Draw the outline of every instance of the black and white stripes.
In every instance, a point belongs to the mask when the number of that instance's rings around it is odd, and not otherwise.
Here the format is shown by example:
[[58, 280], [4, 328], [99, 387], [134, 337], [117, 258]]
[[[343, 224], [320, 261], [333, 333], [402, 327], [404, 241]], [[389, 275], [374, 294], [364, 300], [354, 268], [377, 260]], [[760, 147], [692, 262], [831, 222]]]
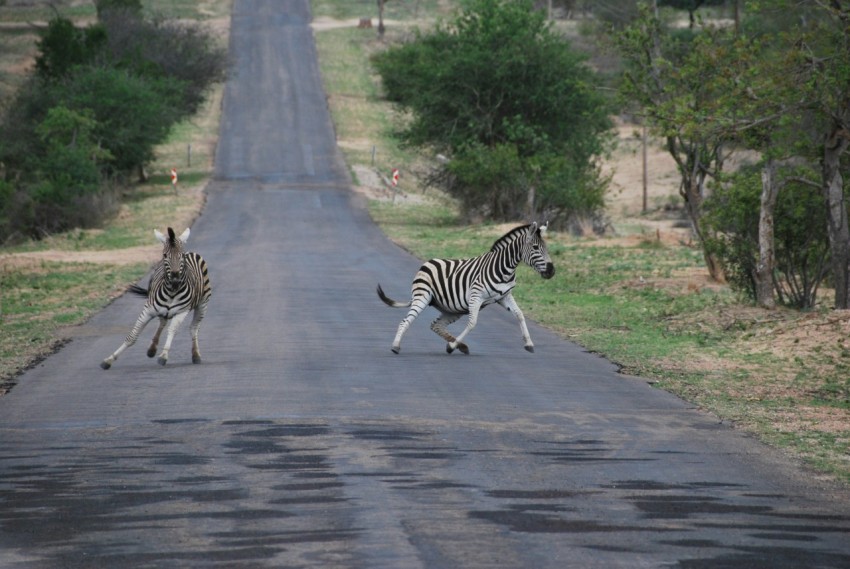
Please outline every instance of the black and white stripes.
[[194, 311], [190, 332], [192, 339], [192, 363], [201, 363], [201, 358], [198, 343], [198, 335], [201, 322], [206, 312], [211, 295], [211, 288], [206, 263], [198, 253], [184, 252], [183, 247], [191, 231], [187, 229], [178, 237], [170, 226], [165, 235], [155, 229], [154, 234], [163, 244], [163, 258], [155, 267], [147, 289], [133, 285], [129, 291], [147, 297], [144, 307], [133, 328], [120, 347], [100, 364], [103, 369], [109, 369], [121, 353], [136, 342], [140, 333], [151, 320], [158, 317], [160, 322], [147, 353], [149, 357], [155, 356], [160, 336], [164, 328], [170, 323], [164, 347], [157, 360], [162, 366], [167, 363], [170, 347], [175, 334], [190, 310]]
[[[442, 313], [431, 325], [432, 330], [447, 341], [446, 351], [451, 354], [456, 348], [468, 355], [468, 346], [461, 341], [476, 324], [479, 310], [485, 306], [497, 302], [515, 315], [520, 323], [526, 350], [533, 353], [534, 349], [522, 312], [510, 292], [516, 284], [515, 273], [520, 262], [526, 263], [547, 279], [554, 275], [555, 270], [548, 253], [544, 239], [546, 224], [542, 226], [534, 223], [513, 229], [495, 242], [490, 251], [481, 256], [469, 259], [433, 259], [423, 264], [415, 276], [412, 285], [412, 299], [407, 303], [397, 302], [387, 297], [379, 284], [376, 290], [380, 298], [390, 307], [409, 307], [408, 315], [400, 322], [392, 347], [393, 353], [399, 353], [402, 336], [416, 317], [430, 304]], [[455, 339], [445, 328], [465, 314], [469, 315], [467, 326]]]

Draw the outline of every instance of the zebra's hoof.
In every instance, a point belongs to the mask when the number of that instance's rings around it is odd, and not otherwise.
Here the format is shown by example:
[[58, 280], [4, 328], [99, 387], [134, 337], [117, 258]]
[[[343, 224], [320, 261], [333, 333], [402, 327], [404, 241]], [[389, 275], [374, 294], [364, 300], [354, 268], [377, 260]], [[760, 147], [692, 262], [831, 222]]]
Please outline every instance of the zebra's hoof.
[[525, 348], [525, 350], [531, 353], [534, 353], [534, 346], [532, 345], [526, 345]]
[[393, 346], [391, 349], [391, 351], [395, 354], [399, 354], [400, 350], [400, 346]]
[[160, 365], [165, 366], [167, 363], [167, 358], [161, 357], [159, 357], [158, 360], [157, 360]]
[[147, 353], [147, 357], [152, 358], [156, 355], [156, 347], [152, 347], [148, 349]]
[[459, 343], [457, 347], [461, 352], [462, 353], [466, 355], [469, 355], [469, 350], [468, 346], [464, 343]]
[[448, 354], [452, 354], [455, 348], [452, 347], [450, 343], [447, 343], [446, 347], [446, 351]]
[[193, 355], [192, 358], [192, 363], [195, 364], [199, 364], [201, 363], [201, 359], [200, 355]]
[[104, 361], [100, 363], [100, 367], [105, 370], [107, 370], [111, 368], [111, 363], [107, 362], [108, 361]]

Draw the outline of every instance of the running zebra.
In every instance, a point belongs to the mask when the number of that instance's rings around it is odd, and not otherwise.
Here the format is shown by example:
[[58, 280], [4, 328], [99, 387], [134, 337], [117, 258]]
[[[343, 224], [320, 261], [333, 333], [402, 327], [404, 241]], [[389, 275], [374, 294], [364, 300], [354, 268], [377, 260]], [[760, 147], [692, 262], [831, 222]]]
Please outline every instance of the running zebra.
[[[431, 324], [432, 330], [447, 341], [446, 351], [451, 354], [456, 348], [467, 355], [470, 348], [461, 340], [475, 327], [480, 309], [495, 302], [512, 312], [518, 319], [527, 351], [534, 352], [534, 347], [527, 328], [524, 315], [510, 292], [516, 284], [515, 273], [520, 262], [525, 262], [547, 280], [554, 275], [555, 269], [548, 253], [544, 238], [548, 223], [541, 226], [535, 223], [515, 228], [497, 240], [488, 252], [478, 257], [460, 260], [448, 259], [433, 259], [423, 264], [415, 276], [412, 285], [412, 299], [407, 303], [397, 302], [387, 297], [379, 284], [376, 292], [383, 302], [392, 307], [410, 307], [407, 315], [400, 323], [391, 350], [398, 355], [402, 337], [416, 317], [430, 304], [442, 313]], [[469, 315], [467, 326], [456, 338], [449, 333], [446, 327], [465, 314]]]
[[172, 340], [190, 310], [194, 311], [191, 327], [192, 347], [192, 361], [196, 364], [201, 362], [198, 340], [199, 329], [211, 296], [211, 289], [206, 263], [198, 253], [184, 252], [183, 247], [191, 232], [188, 228], [178, 237], [170, 226], [167, 236], [154, 229], [155, 236], [163, 243], [163, 259], [155, 267], [147, 289], [134, 285], [130, 287], [129, 292], [148, 297], [144, 307], [133, 328], [120, 347], [100, 364], [103, 369], [109, 369], [122, 352], [134, 344], [147, 324], [155, 318], [159, 317], [159, 325], [147, 352], [148, 358], [155, 355], [161, 333], [170, 320], [166, 341], [158, 360], [159, 364], [166, 365]]

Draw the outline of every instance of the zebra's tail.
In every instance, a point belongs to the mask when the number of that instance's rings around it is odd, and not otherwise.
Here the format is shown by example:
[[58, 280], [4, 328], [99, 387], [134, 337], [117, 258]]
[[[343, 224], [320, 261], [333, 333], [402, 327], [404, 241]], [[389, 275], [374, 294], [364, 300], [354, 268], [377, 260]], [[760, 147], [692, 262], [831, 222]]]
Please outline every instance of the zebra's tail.
[[386, 304], [391, 307], [409, 307], [411, 304], [411, 302], [404, 303], [396, 301], [387, 297], [379, 283], [377, 289], [377, 293], [380, 299]]
[[126, 290], [129, 292], [140, 296], [147, 297], [149, 293], [148, 289], [141, 287], [137, 285], [132, 285]]

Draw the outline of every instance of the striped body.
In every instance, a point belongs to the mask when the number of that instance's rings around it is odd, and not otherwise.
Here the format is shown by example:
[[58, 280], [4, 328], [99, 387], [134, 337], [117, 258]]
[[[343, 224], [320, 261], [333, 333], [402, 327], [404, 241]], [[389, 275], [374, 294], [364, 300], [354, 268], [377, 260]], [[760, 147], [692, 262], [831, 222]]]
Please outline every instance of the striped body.
[[[490, 251], [480, 256], [469, 259], [432, 259], [422, 265], [413, 279], [411, 301], [407, 303], [397, 302], [386, 296], [379, 284], [377, 291], [380, 298], [388, 305], [394, 307], [409, 307], [408, 315], [400, 322], [392, 348], [393, 353], [399, 353], [401, 338], [415, 318], [428, 306], [434, 306], [441, 314], [431, 325], [432, 330], [447, 341], [446, 349], [450, 353], [457, 349], [468, 354], [468, 347], [461, 341], [476, 324], [479, 310], [489, 304], [498, 303], [513, 313], [520, 323], [526, 350], [533, 352], [533, 347], [522, 312], [511, 293], [516, 284], [515, 276], [518, 265], [523, 261], [547, 279], [554, 275], [554, 267], [548, 254], [543, 236], [546, 228], [534, 223], [513, 229], [495, 242]], [[456, 338], [447, 331], [446, 327], [464, 315], [469, 315], [466, 329]]]
[[192, 363], [201, 363], [198, 339], [200, 324], [205, 315], [211, 295], [211, 287], [206, 263], [200, 255], [194, 252], [183, 252], [183, 246], [189, 235], [188, 228], [179, 238], [169, 226], [167, 236], [155, 230], [155, 235], [163, 244], [163, 258], [155, 267], [147, 288], [132, 285], [128, 291], [147, 297], [144, 307], [133, 328], [119, 348], [101, 363], [102, 369], [109, 369], [121, 353], [136, 342], [140, 334], [149, 322], [155, 318], [159, 318], [159, 325], [147, 353], [150, 358], [155, 355], [162, 331], [168, 326], [168, 334], [158, 361], [162, 366], [167, 363], [170, 347], [176, 333], [185, 318], [193, 310], [193, 317], [190, 330], [192, 339]]

